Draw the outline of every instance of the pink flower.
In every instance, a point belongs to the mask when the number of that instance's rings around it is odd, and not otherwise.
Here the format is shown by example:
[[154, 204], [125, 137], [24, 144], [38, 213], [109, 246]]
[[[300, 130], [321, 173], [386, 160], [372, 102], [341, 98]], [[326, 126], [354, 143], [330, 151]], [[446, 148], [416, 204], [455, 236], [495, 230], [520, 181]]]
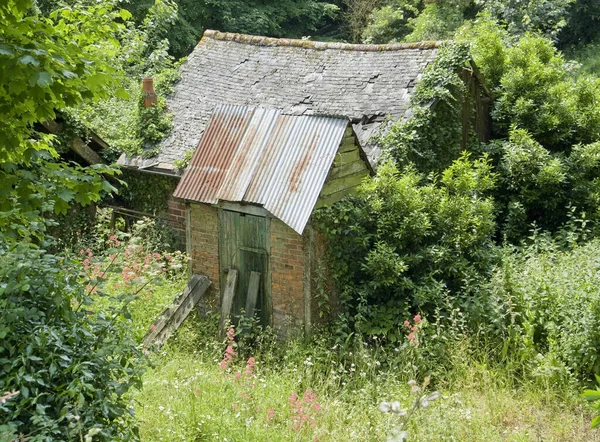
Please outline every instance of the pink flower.
[[411, 326], [410, 322], [407, 320], [405, 320], [403, 324], [405, 327], [410, 328]]
[[408, 336], [409, 340], [414, 341], [416, 338], [416, 336], [412, 333], [411, 332]]
[[415, 315], [413, 319], [416, 324], [418, 324], [422, 322], [422, 318], [420, 314], [416, 314], [418, 315]]
[[266, 419], [268, 423], [270, 423], [274, 420], [275, 414], [275, 410], [272, 408], [271, 408], [267, 410], [267, 419]]

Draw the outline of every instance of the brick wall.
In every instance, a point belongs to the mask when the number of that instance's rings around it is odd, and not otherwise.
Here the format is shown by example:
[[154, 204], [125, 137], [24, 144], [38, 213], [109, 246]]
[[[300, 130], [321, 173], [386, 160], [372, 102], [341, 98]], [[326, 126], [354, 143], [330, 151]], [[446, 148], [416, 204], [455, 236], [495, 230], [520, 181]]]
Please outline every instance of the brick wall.
[[168, 199], [168, 206], [167, 219], [171, 227], [175, 230], [181, 245], [181, 249], [185, 251], [186, 247], [186, 237], [185, 214], [185, 203], [182, 199], [177, 199], [170, 195]]
[[191, 212], [191, 246], [192, 272], [207, 276], [212, 282], [206, 302], [206, 307], [215, 307], [219, 305], [220, 280], [218, 244], [218, 213], [216, 208], [202, 204], [191, 204], [190, 208]]
[[302, 327], [304, 314], [304, 261], [303, 238], [292, 229], [277, 219], [272, 219], [270, 236], [271, 246], [271, 253], [270, 262], [271, 272], [273, 315], [273, 326], [280, 330], [286, 329], [286, 334]]

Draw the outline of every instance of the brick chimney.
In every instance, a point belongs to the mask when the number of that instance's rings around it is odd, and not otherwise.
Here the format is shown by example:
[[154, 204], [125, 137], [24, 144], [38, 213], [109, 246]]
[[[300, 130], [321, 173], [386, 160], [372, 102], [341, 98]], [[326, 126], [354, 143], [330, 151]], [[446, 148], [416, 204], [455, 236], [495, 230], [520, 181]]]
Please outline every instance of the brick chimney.
[[144, 99], [144, 107], [148, 108], [157, 104], [157, 96], [154, 89], [153, 83], [153, 79], [150, 77], [145, 77], [142, 81], [142, 87]]

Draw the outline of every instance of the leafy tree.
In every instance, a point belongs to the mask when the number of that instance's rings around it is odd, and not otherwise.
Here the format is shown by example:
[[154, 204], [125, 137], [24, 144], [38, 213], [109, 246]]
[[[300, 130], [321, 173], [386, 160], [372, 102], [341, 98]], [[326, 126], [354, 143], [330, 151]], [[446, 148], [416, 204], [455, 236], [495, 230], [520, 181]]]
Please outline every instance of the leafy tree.
[[408, 41], [437, 40], [450, 38], [452, 34], [463, 22], [465, 18], [473, 14], [474, 9], [473, 0], [388, 0], [384, 6], [373, 11], [369, 25], [365, 28], [363, 36], [366, 41], [376, 43], [387, 43], [393, 41]]
[[0, 261], [0, 382], [0, 391], [17, 391], [8, 402], [0, 405], [0, 437], [3, 441], [18, 438], [37, 441], [88, 439], [95, 437], [101, 440], [131, 440], [137, 437], [125, 394], [130, 386], [139, 385], [142, 366], [133, 365], [139, 354], [125, 327], [120, 327], [116, 318], [123, 312], [114, 312], [113, 317], [93, 316], [89, 310], [90, 300], [84, 293], [74, 264], [47, 253], [38, 246], [50, 243], [44, 232], [54, 214], [65, 213], [70, 203], [88, 204], [115, 189], [105, 177], [117, 173], [113, 168], [103, 165], [85, 168], [59, 161], [54, 137], [37, 132], [38, 124], [55, 118], [57, 113], [84, 101], [106, 96], [114, 81], [115, 72], [108, 60], [118, 52], [117, 33], [124, 28], [119, 22], [128, 18], [129, 12], [116, 10], [112, 2], [77, 4], [50, 12], [48, 16], [42, 16], [28, 0], [8, 0], [0, 4], [0, 105], [3, 117], [0, 130]]
[[576, 0], [477, 0], [477, 3], [506, 25], [510, 33], [517, 35], [522, 35], [528, 32], [540, 32], [549, 37], [555, 37], [559, 34], [560, 30], [566, 26], [567, 22], [569, 7]]

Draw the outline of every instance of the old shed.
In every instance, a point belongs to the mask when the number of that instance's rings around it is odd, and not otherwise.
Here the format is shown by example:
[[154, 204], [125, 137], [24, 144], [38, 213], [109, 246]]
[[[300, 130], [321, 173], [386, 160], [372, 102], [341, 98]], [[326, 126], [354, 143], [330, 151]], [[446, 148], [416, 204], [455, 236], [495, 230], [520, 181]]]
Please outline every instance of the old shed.
[[[426, 67], [436, 56], [438, 42], [379, 45], [357, 45], [271, 38], [218, 32], [208, 30], [182, 67], [181, 79], [168, 99], [168, 108], [173, 116], [173, 132], [159, 145], [155, 156], [120, 157], [118, 164], [137, 171], [167, 175], [180, 182], [169, 202], [169, 214], [174, 226], [185, 226], [187, 249], [192, 258], [191, 271], [211, 278], [213, 304], [221, 307], [231, 301], [233, 313], [256, 308], [262, 322], [285, 330], [309, 328], [314, 310], [315, 272], [324, 254], [324, 243], [311, 226], [311, 216], [315, 208], [332, 203], [351, 191], [376, 167], [381, 153], [374, 136], [392, 120], [411, 118], [410, 98]], [[485, 111], [476, 76], [467, 71], [463, 77], [468, 82], [477, 111]], [[222, 299], [229, 279], [232, 283], [230, 268], [238, 275], [234, 299]], [[194, 156], [182, 176], [175, 162], [192, 152]], [[485, 125], [476, 132], [485, 132]]]

